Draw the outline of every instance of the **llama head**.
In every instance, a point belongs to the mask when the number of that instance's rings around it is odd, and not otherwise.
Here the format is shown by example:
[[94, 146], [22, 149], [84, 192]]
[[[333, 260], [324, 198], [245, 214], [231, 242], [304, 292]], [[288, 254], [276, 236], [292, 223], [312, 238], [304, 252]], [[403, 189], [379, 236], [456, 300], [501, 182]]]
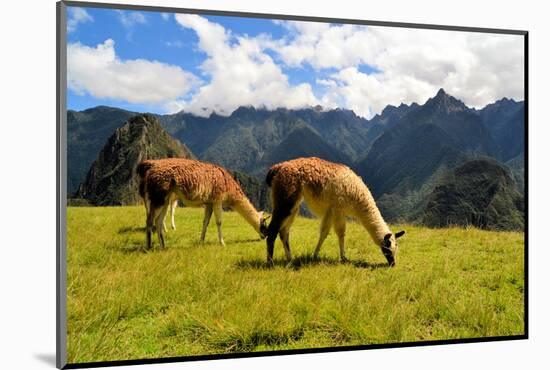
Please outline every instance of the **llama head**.
[[401, 231], [394, 234], [390, 233], [386, 234], [383, 240], [381, 245], [381, 249], [388, 262], [389, 266], [391, 267], [395, 266], [397, 255], [398, 248], [397, 239], [405, 234], [405, 231]]
[[268, 230], [268, 226], [267, 221], [270, 217], [269, 215], [266, 216], [265, 217], [263, 212], [259, 212], [260, 221], [259, 228], [259, 233], [261, 238], [264, 239], [267, 237]]

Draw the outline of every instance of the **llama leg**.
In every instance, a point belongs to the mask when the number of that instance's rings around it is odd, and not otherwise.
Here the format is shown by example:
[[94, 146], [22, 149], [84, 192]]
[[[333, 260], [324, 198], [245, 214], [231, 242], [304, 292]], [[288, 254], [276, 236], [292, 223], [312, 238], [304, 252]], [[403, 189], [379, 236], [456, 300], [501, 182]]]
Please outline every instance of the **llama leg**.
[[151, 249], [151, 243], [152, 225], [152, 215], [150, 211], [151, 210], [147, 210], [146, 225], [146, 248], [147, 250]]
[[158, 216], [156, 222], [157, 232], [159, 239], [160, 249], [164, 249], [165, 247], [164, 234], [164, 222], [168, 209], [168, 204], [164, 204], [161, 209]]
[[213, 208], [212, 204], [207, 204], [206, 203], [204, 216], [202, 229], [200, 241], [204, 242], [207, 229], [208, 226], [210, 221], [213, 210]]
[[[164, 233], [166, 233], [168, 230], [166, 226], [166, 215], [167, 215], [166, 213], [162, 219], [162, 225]], [[168, 198], [168, 202], [169, 202], [168, 204], [172, 203], [170, 202], [170, 198]]]
[[296, 215], [299, 209], [299, 203], [297, 203], [292, 210], [290, 216], [286, 218], [286, 219], [283, 223], [283, 225], [280, 230], [279, 235], [283, 245], [287, 261], [290, 265], [292, 259], [289, 242], [289, 236], [290, 228], [294, 221]]
[[162, 220], [162, 227], [164, 232], [167, 232], [168, 230], [166, 226], [166, 221], [165, 223], [166, 214], [165, 216]]
[[223, 246], [225, 246], [225, 244], [223, 238], [221, 224], [222, 226], [222, 217], [223, 209], [221, 203], [213, 206], [213, 209], [216, 220], [216, 227], [217, 225], [219, 243]]
[[274, 244], [283, 222], [290, 212], [285, 209], [275, 208], [272, 215], [272, 219], [268, 227], [268, 233], [266, 241], [267, 247], [267, 261], [268, 265], [273, 266], [273, 260]]
[[173, 230], [176, 230], [175, 219], [174, 220], [175, 214], [175, 209], [176, 209], [178, 205], [178, 201], [176, 200], [174, 200], [171, 204], [171, 210], [170, 208], [171, 216], [171, 226]]
[[[166, 226], [166, 217], [168, 213], [167, 211], [166, 213], [162, 219], [162, 231], [163, 229], [165, 233], [168, 232], [168, 228]], [[172, 204], [171, 203], [173, 202], [168, 201], [171, 207]]]
[[[301, 196], [298, 192], [290, 197], [285, 197], [285, 199], [281, 201], [277, 199], [277, 194], [275, 194], [273, 199], [274, 207], [272, 215], [272, 219], [268, 227], [267, 237], [266, 241], [267, 247], [267, 262], [271, 267], [273, 264], [273, 260], [274, 244], [277, 236], [282, 228], [289, 229], [292, 222], [293, 216], [292, 218], [293, 210], [297, 210], [300, 202]], [[285, 254], [287, 246], [289, 248], [288, 239], [286, 245], [283, 240], [283, 244], [285, 247]], [[290, 249], [288, 249], [287, 260], [290, 255]]]
[[144, 202], [145, 209], [146, 223], [146, 232], [147, 230], [148, 220], [151, 206], [150, 202], [147, 196], [148, 195], [145, 195]]
[[146, 223], [146, 228], [147, 226], [147, 220], [149, 216], [149, 208], [150, 208], [148, 204], [148, 202], [146, 199], [144, 202], [145, 209]]
[[329, 232], [332, 224], [332, 211], [329, 209], [325, 214], [322, 219], [321, 221], [319, 239], [316, 247], [314, 253], [314, 259], [317, 259], [322, 245], [328, 235]]
[[149, 211], [147, 216], [146, 231], [146, 245], [147, 249], [151, 249], [152, 245], [151, 235], [152, 235], [155, 226], [155, 222], [157, 219], [160, 211], [160, 207], [156, 207], [151, 204], [149, 206]]
[[279, 236], [282, 242], [284, 249], [286, 257], [287, 263], [288, 261], [289, 265], [292, 259], [289, 242], [289, 228], [284, 228], [279, 231]]
[[344, 241], [345, 239], [346, 224], [345, 215], [341, 214], [335, 214], [334, 217], [333, 223], [336, 235], [337, 235], [339, 244], [340, 254], [340, 258], [341, 262], [346, 262], [347, 260], [345, 253]]

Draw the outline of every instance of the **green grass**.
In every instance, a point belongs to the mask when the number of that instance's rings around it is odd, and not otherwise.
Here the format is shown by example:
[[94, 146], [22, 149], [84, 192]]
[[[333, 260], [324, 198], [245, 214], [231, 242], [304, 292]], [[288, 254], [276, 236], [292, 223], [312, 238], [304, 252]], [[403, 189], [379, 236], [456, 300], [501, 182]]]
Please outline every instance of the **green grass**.
[[[311, 259], [318, 233], [319, 221], [298, 217], [291, 231], [291, 248], [297, 261], [295, 269], [285, 268], [283, 246], [277, 241], [275, 252], [275, 268], [265, 268], [265, 242], [234, 212], [224, 212], [223, 228], [226, 247], [218, 246], [215, 223], [210, 224], [205, 245], [198, 242], [202, 220], [202, 209], [177, 209], [176, 215], [177, 230], [167, 233], [167, 249], [141, 252], [144, 240], [144, 207], [120, 207], [104, 208], [68, 207], [68, 272], [68, 358], [70, 363], [256, 351], [515, 335], [524, 334], [524, 294], [523, 233], [483, 231], [471, 228], [431, 229], [406, 225], [392, 225], [394, 231], [405, 229], [408, 233], [399, 240], [400, 248], [396, 268], [388, 269], [380, 249], [374, 245], [360, 225], [349, 222], [346, 240], [348, 264], [339, 264], [337, 238], [331, 233], [324, 244], [319, 263]], [[159, 241], [154, 234], [155, 247]]]

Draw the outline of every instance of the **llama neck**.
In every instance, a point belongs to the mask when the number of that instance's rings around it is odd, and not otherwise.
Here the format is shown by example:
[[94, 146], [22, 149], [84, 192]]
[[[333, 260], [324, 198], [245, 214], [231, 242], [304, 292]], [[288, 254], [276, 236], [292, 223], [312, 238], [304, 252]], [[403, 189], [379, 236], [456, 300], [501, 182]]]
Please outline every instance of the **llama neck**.
[[247, 197], [243, 194], [239, 194], [239, 196], [235, 196], [232, 202], [231, 208], [241, 215], [259, 234], [260, 232], [260, 227], [261, 213], [256, 210]]
[[378, 245], [380, 245], [384, 239], [384, 236], [391, 232], [388, 226], [384, 220], [368, 188], [365, 186], [360, 198], [357, 202], [356, 211], [356, 216], [368, 232], [374, 242]]

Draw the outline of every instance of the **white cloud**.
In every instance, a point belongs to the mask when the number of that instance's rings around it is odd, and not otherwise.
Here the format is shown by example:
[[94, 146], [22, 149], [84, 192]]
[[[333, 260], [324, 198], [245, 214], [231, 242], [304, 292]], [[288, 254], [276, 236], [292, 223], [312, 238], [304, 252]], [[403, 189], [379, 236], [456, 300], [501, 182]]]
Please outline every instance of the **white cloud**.
[[[322, 23], [289, 21], [280, 23], [289, 31], [291, 36], [272, 49], [288, 67], [311, 66], [318, 71], [329, 68], [339, 71], [317, 82], [327, 90], [321, 100], [325, 106], [344, 105], [367, 117], [379, 112], [388, 104], [393, 104], [417, 102], [422, 103], [442, 87], [449, 93], [463, 100], [468, 106], [481, 107], [505, 96], [520, 100], [524, 98], [523, 57], [523, 36], [382, 27], [347, 25], [331, 25]], [[372, 73], [359, 72], [362, 64], [374, 69]]]
[[139, 12], [132, 12], [121, 10], [117, 10], [119, 20], [124, 27], [128, 29], [140, 24], [147, 24], [147, 19], [144, 14], [143, 14]]
[[67, 31], [70, 33], [75, 31], [79, 23], [93, 22], [93, 18], [85, 9], [76, 7], [70, 7], [68, 8]]
[[199, 38], [199, 48], [207, 55], [207, 59], [201, 64], [200, 68], [204, 74], [210, 78], [210, 83], [202, 86], [190, 100], [173, 102], [170, 106], [174, 110], [185, 110], [200, 115], [207, 115], [214, 111], [223, 115], [228, 115], [234, 110], [242, 105], [264, 106], [270, 109], [281, 107], [295, 108], [317, 104], [316, 99], [309, 84], [304, 83], [293, 86], [289, 83], [288, 78], [281, 69], [264, 50], [271, 41], [263, 35], [255, 38], [233, 36], [220, 25], [209, 21], [205, 18], [195, 15], [178, 14], [174, 17], [182, 27], [194, 30]]
[[169, 20], [171, 15], [169, 14], [171, 13], [161, 13], [161, 15], [162, 19], [166, 21]]
[[132, 103], [164, 106], [167, 102], [180, 98], [199, 85], [199, 80], [192, 74], [183, 70], [179, 67], [158, 62], [141, 59], [127, 60], [120, 59], [116, 54], [113, 40], [109, 39], [93, 48], [79, 43], [67, 44], [67, 66], [68, 88], [78, 94], [89, 94], [96, 98], [118, 99]]

